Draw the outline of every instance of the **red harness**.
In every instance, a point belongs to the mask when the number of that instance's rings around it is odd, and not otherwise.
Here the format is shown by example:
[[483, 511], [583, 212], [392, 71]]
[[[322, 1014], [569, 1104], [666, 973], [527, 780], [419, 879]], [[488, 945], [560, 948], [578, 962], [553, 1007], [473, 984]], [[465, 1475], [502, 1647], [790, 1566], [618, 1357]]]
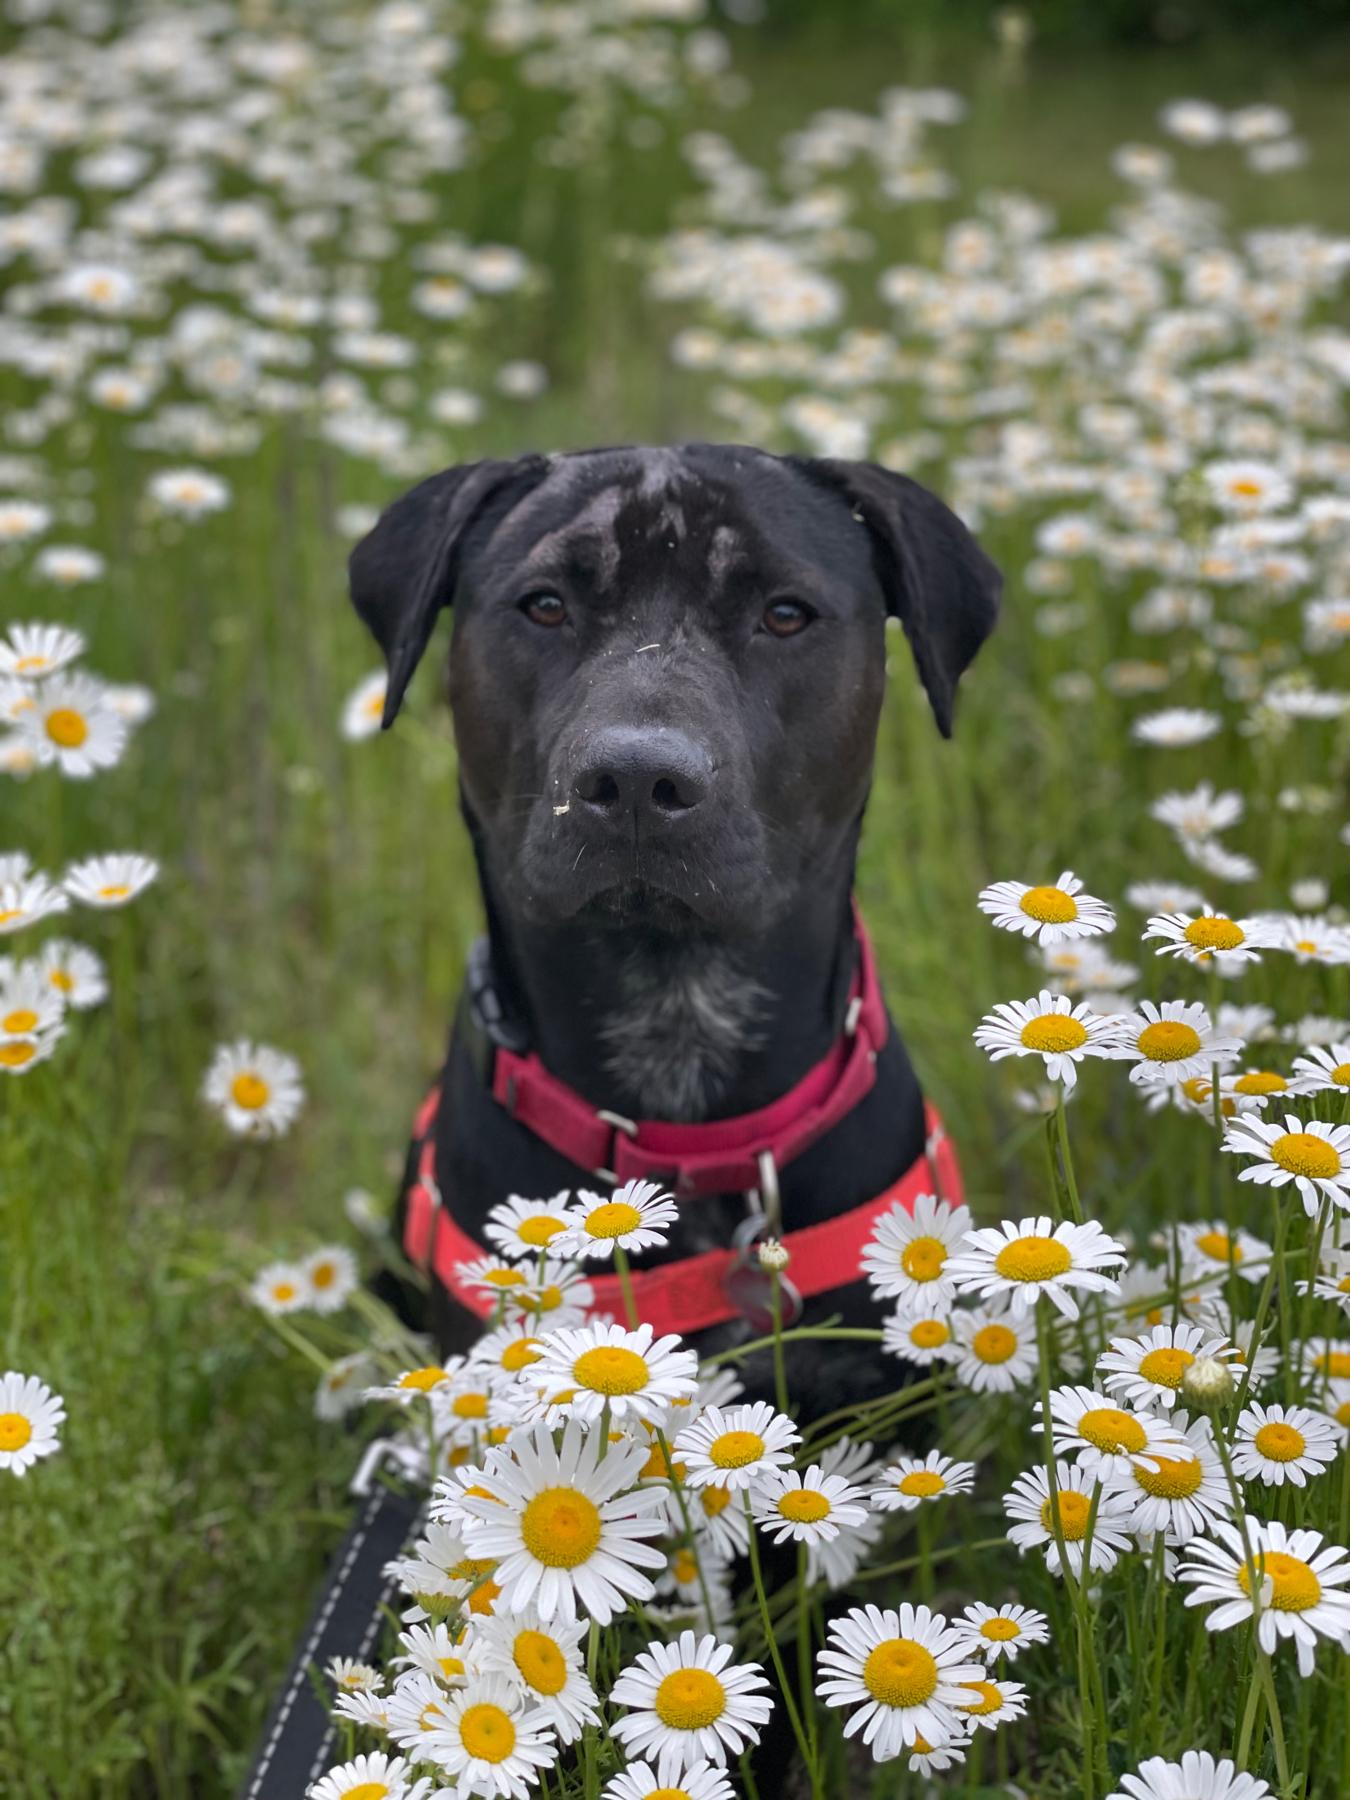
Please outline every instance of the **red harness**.
[[[769, 1159], [776, 1174], [831, 1129], [874, 1087], [876, 1055], [887, 1036], [887, 1021], [870, 944], [855, 912], [858, 959], [842, 1032], [830, 1052], [780, 1099], [747, 1115], [695, 1125], [627, 1119], [593, 1105], [546, 1070], [537, 1056], [495, 1045], [491, 1081], [493, 1095], [516, 1119], [577, 1167], [591, 1170], [609, 1185], [640, 1177], [656, 1180], [683, 1196], [759, 1188]], [[918, 1195], [929, 1191], [959, 1203], [962, 1185], [956, 1157], [935, 1109], [925, 1104], [926, 1149], [902, 1176], [879, 1195], [854, 1209], [782, 1237], [791, 1259], [789, 1280], [804, 1299], [857, 1280], [863, 1249], [879, 1216], [898, 1203], [911, 1210]], [[482, 1318], [493, 1312], [495, 1297], [462, 1283], [457, 1266], [489, 1255], [439, 1203], [435, 1169], [435, 1125], [441, 1091], [438, 1083], [419, 1109], [414, 1125], [418, 1174], [408, 1194], [403, 1247], [414, 1264], [429, 1268], [458, 1302]], [[711, 1251], [631, 1274], [638, 1315], [658, 1332], [692, 1333], [734, 1318], [741, 1310], [728, 1291], [727, 1278], [744, 1257], [732, 1248]], [[622, 1316], [622, 1296], [617, 1276], [588, 1275], [594, 1312]]]

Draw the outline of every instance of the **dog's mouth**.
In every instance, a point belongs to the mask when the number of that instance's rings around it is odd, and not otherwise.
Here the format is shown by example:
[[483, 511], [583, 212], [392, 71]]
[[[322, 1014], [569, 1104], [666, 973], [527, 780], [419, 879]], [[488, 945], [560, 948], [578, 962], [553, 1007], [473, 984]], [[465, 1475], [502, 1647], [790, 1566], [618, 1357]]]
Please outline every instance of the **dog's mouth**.
[[689, 930], [703, 922], [704, 914], [689, 896], [652, 880], [633, 877], [608, 886], [595, 889], [577, 910], [576, 918], [611, 925], [647, 926], [663, 931]]

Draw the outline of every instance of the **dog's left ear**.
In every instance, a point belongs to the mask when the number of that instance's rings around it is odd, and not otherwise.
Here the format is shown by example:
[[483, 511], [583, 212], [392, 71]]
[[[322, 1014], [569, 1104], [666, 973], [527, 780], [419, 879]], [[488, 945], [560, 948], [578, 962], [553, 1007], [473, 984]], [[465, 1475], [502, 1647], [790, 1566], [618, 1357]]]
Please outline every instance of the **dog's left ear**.
[[387, 728], [397, 715], [405, 690], [428, 644], [439, 612], [452, 602], [465, 535], [495, 497], [514, 483], [524, 492], [541, 480], [549, 464], [543, 456], [527, 456], [513, 460], [488, 460], [455, 466], [423, 481], [388, 507], [368, 534], [351, 551], [348, 567], [352, 603], [386, 655], [388, 678], [382, 725]]
[[824, 458], [787, 458], [840, 493], [871, 536], [875, 564], [889, 611], [899, 616], [940, 730], [950, 737], [958, 679], [994, 627], [1002, 584], [1001, 574], [958, 517], [932, 493], [909, 478], [872, 463]]

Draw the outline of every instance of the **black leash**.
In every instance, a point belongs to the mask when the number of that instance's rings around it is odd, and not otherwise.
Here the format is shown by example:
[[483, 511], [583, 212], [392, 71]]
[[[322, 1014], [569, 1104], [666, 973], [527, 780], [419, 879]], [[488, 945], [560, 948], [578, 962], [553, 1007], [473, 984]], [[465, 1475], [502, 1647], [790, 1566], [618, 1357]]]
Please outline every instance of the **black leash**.
[[283, 1687], [272, 1709], [251, 1770], [239, 1792], [238, 1800], [300, 1800], [332, 1763], [338, 1729], [330, 1710], [331, 1686], [321, 1672], [334, 1655], [367, 1660], [376, 1645], [397, 1585], [385, 1575], [385, 1565], [403, 1551], [423, 1512], [425, 1500], [381, 1477], [381, 1465], [387, 1461], [407, 1474], [406, 1450], [389, 1439], [378, 1439], [369, 1446], [352, 1483], [352, 1492], [362, 1497], [361, 1509], [334, 1557]]

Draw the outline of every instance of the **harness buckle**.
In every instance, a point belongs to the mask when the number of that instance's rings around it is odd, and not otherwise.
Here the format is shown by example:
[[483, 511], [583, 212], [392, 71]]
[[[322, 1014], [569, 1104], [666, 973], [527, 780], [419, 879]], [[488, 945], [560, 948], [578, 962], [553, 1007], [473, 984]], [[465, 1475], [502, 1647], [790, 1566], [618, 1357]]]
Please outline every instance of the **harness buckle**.
[[845, 1037], [851, 1038], [855, 1036], [863, 1007], [863, 998], [862, 994], [857, 994], [849, 1001], [843, 1021], [842, 1030]]
[[410, 1445], [391, 1438], [378, 1438], [368, 1443], [349, 1485], [349, 1490], [354, 1496], [363, 1497], [368, 1495], [383, 1464], [389, 1463], [396, 1472], [410, 1482], [426, 1479], [425, 1459], [420, 1451]]
[[608, 1109], [600, 1108], [596, 1112], [596, 1116], [614, 1129], [623, 1133], [631, 1139], [637, 1139], [639, 1128], [637, 1122]]

